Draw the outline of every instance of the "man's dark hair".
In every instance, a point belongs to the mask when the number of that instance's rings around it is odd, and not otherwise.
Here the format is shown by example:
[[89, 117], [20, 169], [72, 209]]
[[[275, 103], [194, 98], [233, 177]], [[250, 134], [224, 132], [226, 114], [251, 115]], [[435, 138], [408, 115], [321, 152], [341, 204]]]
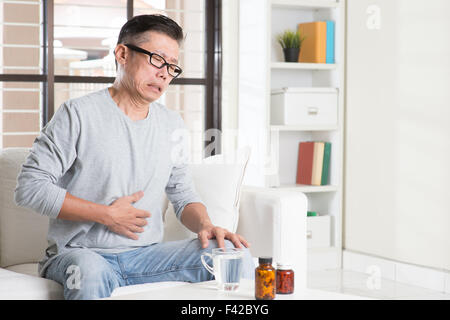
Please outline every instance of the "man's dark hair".
[[137, 45], [141, 43], [150, 40], [148, 39], [142, 38], [143, 33], [149, 31], [154, 31], [162, 33], [177, 41], [180, 45], [184, 37], [182, 28], [173, 20], [163, 15], [155, 14], [153, 15], [141, 15], [135, 16], [126, 22], [122, 27], [120, 31], [117, 44], [129, 43]]

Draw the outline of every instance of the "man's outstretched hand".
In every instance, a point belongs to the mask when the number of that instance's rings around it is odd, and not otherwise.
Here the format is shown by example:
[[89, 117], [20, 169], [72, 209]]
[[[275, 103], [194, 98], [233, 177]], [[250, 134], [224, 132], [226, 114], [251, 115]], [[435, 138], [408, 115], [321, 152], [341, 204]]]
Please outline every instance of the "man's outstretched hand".
[[226, 239], [232, 242], [236, 248], [241, 248], [244, 246], [248, 248], [250, 245], [246, 239], [242, 236], [238, 234], [230, 232], [226, 229], [219, 227], [215, 226], [211, 224], [210, 226], [205, 227], [198, 232], [198, 238], [201, 242], [202, 248], [206, 248], [210, 239], [216, 239], [217, 243], [220, 248], [224, 248], [225, 246], [224, 240]]

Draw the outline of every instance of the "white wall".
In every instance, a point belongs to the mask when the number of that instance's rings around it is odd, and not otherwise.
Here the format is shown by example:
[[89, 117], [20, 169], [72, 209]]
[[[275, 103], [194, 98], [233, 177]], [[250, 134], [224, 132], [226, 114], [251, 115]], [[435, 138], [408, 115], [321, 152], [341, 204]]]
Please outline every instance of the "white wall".
[[268, 148], [267, 143], [268, 122], [267, 105], [269, 94], [267, 90], [268, 86], [268, 54], [267, 50], [268, 32], [267, 18], [268, 12], [268, 0], [239, 0], [239, 57], [238, 128], [238, 147], [249, 145], [252, 149], [244, 180], [244, 185], [265, 186], [266, 182], [266, 164]]
[[[450, 118], [450, 0], [347, 0], [346, 135], [344, 248], [399, 261], [441, 269], [450, 270]], [[378, 8], [381, 24], [377, 30], [376, 16]]]

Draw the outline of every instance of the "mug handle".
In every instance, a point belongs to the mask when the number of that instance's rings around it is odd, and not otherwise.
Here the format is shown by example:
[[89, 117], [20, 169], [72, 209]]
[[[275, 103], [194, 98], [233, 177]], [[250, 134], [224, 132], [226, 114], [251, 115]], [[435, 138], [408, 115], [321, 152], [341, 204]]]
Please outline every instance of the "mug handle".
[[206, 262], [204, 258], [204, 256], [209, 256], [212, 260], [212, 254], [208, 253], [203, 253], [201, 256], [201, 261], [204, 267], [213, 275], [214, 275], [214, 271], [213, 268], [210, 267]]

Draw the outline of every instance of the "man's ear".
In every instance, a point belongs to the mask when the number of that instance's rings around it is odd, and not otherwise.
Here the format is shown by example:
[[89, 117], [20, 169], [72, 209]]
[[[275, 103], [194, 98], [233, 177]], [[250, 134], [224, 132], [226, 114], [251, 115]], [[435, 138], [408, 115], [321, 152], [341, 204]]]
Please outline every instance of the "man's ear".
[[118, 44], [115, 49], [114, 51], [116, 64], [116, 70], [118, 66], [118, 64], [123, 65], [126, 63], [127, 55], [128, 55], [128, 51], [125, 45], [121, 44]]

